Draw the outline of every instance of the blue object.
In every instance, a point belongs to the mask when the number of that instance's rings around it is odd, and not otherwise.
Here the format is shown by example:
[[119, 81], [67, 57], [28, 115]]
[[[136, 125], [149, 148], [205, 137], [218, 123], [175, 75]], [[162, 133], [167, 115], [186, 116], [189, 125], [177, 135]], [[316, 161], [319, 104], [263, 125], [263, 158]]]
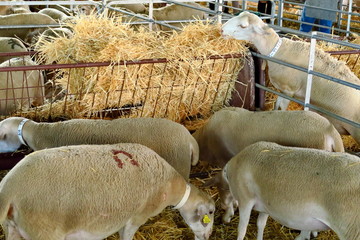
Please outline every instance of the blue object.
[[[330, 28], [325, 28], [319, 27], [319, 31], [322, 32], [331, 34], [332, 21], [329, 20], [319, 19], [319, 23], [317, 24], [328, 27]], [[313, 24], [315, 22], [316, 18], [306, 16], [306, 6], [304, 6], [301, 18], [301, 21]], [[300, 26], [300, 31], [305, 32], [309, 32], [311, 31], [313, 26], [305, 23], [301, 23]]]

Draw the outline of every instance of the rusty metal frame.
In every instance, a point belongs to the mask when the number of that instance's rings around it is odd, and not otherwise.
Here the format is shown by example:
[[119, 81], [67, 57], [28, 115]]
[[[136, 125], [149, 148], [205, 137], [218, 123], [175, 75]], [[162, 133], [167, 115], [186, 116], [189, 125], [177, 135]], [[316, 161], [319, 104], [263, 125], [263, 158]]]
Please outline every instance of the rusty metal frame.
[[[251, 110], [255, 110], [255, 77], [254, 62], [249, 51], [245, 57], [244, 54], [231, 54], [211, 56], [207, 58], [193, 58], [197, 60], [213, 59], [212, 60], [232, 58], [246, 58], [243, 69], [237, 74], [237, 80], [235, 83], [235, 89], [232, 94], [232, 97], [229, 103], [232, 106], [243, 107]], [[97, 68], [111, 65], [111, 62], [101, 62], [97, 63], [88, 63], [66, 64], [55, 64], [31, 66], [4, 67], [0, 68], [0, 72], [24, 71], [35, 70], [47, 70], [83, 68], [97, 67]], [[28, 151], [21, 151], [13, 153], [0, 153], [0, 170], [10, 169], [28, 153]], [[140, 66], [143, 64], [147, 64], [164, 63], [164, 70], [168, 62], [168, 60], [164, 58], [159, 59], [149, 59], [130, 61], [121, 61], [116, 65], [136, 65]], [[36, 52], [26, 52], [22, 53], [0, 53], [0, 56], [19, 56], [36, 55]], [[118, 117], [123, 113], [109, 110], [107, 114], [108, 117]], [[148, 89], [150, 83], [151, 77], [149, 78]], [[131, 107], [129, 107], [128, 111], [132, 111]], [[161, 85], [158, 91], [161, 92]], [[121, 90], [125, 86], [120, 86]], [[221, 82], [221, 78], [217, 81]], [[139, 116], [143, 116], [141, 112]], [[120, 89], [120, 95], [122, 92]]]

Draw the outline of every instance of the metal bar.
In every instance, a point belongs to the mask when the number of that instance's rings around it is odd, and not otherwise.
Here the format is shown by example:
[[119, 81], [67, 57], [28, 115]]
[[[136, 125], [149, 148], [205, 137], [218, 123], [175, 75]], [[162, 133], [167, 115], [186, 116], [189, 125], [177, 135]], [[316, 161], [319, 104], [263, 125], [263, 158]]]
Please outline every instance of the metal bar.
[[[311, 104], [307, 104], [305, 107], [312, 109], [325, 114], [331, 117], [344, 122], [355, 127], [356, 127], [360, 128], [360, 123], [357, 123], [350, 120], [337, 115], [322, 108], [315, 106]], [[257, 83], [256, 82], [255, 86], [262, 89], [292, 101], [304, 106], [305, 104], [303, 101], [299, 100], [279, 92], [273, 90]]]
[[331, 81], [336, 82], [349, 87], [360, 90], [360, 85], [358, 85], [348, 82], [344, 81], [340, 79], [329, 76], [318, 72], [312, 71], [309, 72], [307, 68], [305, 68], [295, 65], [287, 63], [277, 59], [273, 58], [257, 53], [251, 51], [252, 55], [267, 60], [283, 65], [289, 67], [294, 68], [294, 69], [309, 73], [319, 77], [324, 78]]
[[40, 24], [36, 25], [2, 25], [0, 26], [0, 30], [3, 29], [14, 29], [31, 28], [39, 28], [56, 27], [60, 27], [63, 25], [59, 24]]
[[[28, 66], [6, 67], [0, 67], [0, 72], [17, 71], [40, 70], [60, 69], [72, 68], [95, 67], [109, 66], [110, 65], [115, 63], [109, 62], [96, 62], [94, 63], [87, 63], [65, 64], [60, 64], [40, 65]], [[164, 58], [160, 58], [158, 59], [145, 59], [141, 60], [121, 61], [118, 62], [114, 65], [136, 65], [143, 64], [160, 63], [164, 63], [170, 61]], [[216, 55], [210, 56], [204, 59], [218, 59], [234, 58], [238, 58], [242, 56], [242, 54], [228, 54], [224, 55]], [[200, 57], [196, 58], [195, 56], [194, 60], [199, 60], [204, 58]]]
[[[316, 40], [317, 39], [313, 38], [311, 40], [309, 56], [308, 71], [306, 86], [305, 101], [305, 106], [310, 103], [311, 92], [313, 76], [310, 72], [313, 71], [314, 67], [315, 56], [316, 44]], [[312, 36], [316, 36], [317, 32], [315, 31], [316, 32], [312, 32]], [[309, 109], [307, 106], [303, 109], [306, 111], [310, 110]]]
[[[347, 24], [346, 28], [347, 32], [346, 33], [346, 37], [350, 36], [349, 35], [350, 30], [351, 20], [352, 15], [350, 14], [348, 14]], [[348, 12], [351, 13], [352, 11], [352, 0], [349, 0]]]
[[360, 54], [360, 50], [343, 50], [339, 51], [325, 51], [328, 53], [332, 55], [343, 55], [356, 54]]
[[[278, 22], [277, 26], [278, 24], [281, 28], [283, 25], [283, 10], [284, 4], [283, 0], [280, 0], [278, 3], [278, 12], [277, 19], [278, 17]], [[273, 22], [272, 24], [274, 24]], [[275, 9], [274, 10], [275, 12]]]

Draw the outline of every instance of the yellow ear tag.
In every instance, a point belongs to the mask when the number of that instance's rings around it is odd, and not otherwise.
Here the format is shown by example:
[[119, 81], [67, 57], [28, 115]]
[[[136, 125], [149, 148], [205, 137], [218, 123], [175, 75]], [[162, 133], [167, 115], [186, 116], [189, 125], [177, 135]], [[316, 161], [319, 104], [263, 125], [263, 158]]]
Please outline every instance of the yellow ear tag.
[[203, 223], [207, 223], [206, 224], [211, 222], [211, 220], [208, 215], [204, 215], [203, 219]]

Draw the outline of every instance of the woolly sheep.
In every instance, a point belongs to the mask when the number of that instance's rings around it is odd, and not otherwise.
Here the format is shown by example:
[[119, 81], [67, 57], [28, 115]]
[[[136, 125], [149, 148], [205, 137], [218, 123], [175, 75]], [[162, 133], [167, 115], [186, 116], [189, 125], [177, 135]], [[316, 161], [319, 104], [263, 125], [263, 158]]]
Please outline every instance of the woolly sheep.
[[71, 16], [69, 16], [63, 12], [59, 10], [52, 8], [45, 8], [41, 10], [38, 13], [47, 15], [53, 19], [63, 23], [69, 21], [73, 20], [75, 18]]
[[[14, 14], [6, 16], [0, 16], [0, 26], [13, 25], [38, 25], [57, 24], [57, 22], [53, 19], [47, 15], [39, 13], [25, 13], [21, 14]], [[17, 37], [23, 40], [27, 37], [28, 34], [34, 31], [36, 31], [40, 33], [45, 30], [47, 29], [45, 28], [18, 28], [16, 29], [0, 29], [0, 37]]]
[[[0, 79], [2, 79], [0, 82], [0, 115], [7, 115], [11, 113], [16, 110], [23, 110], [28, 108], [32, 106], [38, 106], [43, 104], [44, 100], [44, 79], [41, 71], [37, 70], [29, 70], [27, 71], [14, 71], [10, 73], [8, 72], [0, 72]], [[0, 64], [0, 68], [4, 67], [29, 66], [33, 66], [38, 65], [32, 61], [30, 57], [26, 56], [27, 57], [12, 58]]]
[[[199, 159], [220, 167], [224, 167], [229, 160], [246, 147], [259, 141], [266, 141], [275, 142], [284, 145], [289, 146], [321, 149], [329, 151], [344, 152], [344, 146], [340, 135], [329, 121], [325, 118], [314, 112], [304, 111], [278, 111], [252, 112], [242, 108], [231, 107], [219, 111], [214, 114], [203, 127], [196, 131], [193, 135], [199, 145], [200, 154]], [[210, 186], [215, 185], [219, 192], [221, 206], [225, 211], [223, 218], [223, 222], [229, 222], [232, 215], [234, 215], [234, 208], [237, 204], [232, 197], [228, 195], [228, 190], [225, 183], [221, 180], [221, 173], [208, 181], [205, 186]]]
[[44, 41], [47, 42], [53, 41], [54, 39], [62, 37], [71, 38], [73, 35], [73, 31], [68, 28], [62, 27], [60, 28], [51, 28], [44, 31], [39, 35], [37, 32], [33, 32], [28, 35], [26, 39], [26, 42], [28, 42], [35, 46], [35, 48], [39, 48], [40, 46]]
[[49, 240], [72, 239], [103, 239], [118, 231], [122, 240], [131, 240], [138, 228], [150, 218], [158, 214], [167, 206], [175, 206], [195, 234], [195, 240], [207, 240], [211, 234], [214, 218], [215, 205], [210, 197], [190, 184], [163, 159], [152, 150], [139, 144], [124, 143], [113, 145], [89, 145], [62, 147], [37, 151], [27, 156], [10, 171], [0, 183], [0, 221], [6, 229], [8, 239], [20, 239], [20, 235], [26, 239]]
[[12, 5], [10, 6], [0, 6], [0, 15], [6, 15], [18, 13], [23, 13], [30, 12], [29, 6], [27, 5]]
[[[238, 16], [231, 19], [222, 26], [222, 33], [225, 38], [230, 37], [241, 40], [247, 40], [252, 42], [262, 55], [269, 55], [277, 44], [281, 43], [280, 47], [275, 53], [274, 58], [286, 62], [299, 66], [307, 68], [309, 56], [309, 43], [282, 38], [282, 43], [278, 41], [280, 39], [277, 33], [266, 25], [258, 16], [247, 12], [243, 12]], [[360, 122], [360, 91], [325, 79], [314, 76], [312, 87], [311, 102], [314, 105], [322, 108], [355, 122]], [[306, 87], [307, 73], [297, 70], [269, 61], [268, 62], [270, 80], [273, 85], [287, 95], [300, 99], [304, 99]], [[332, 57], [321, 49], [317, 49], [314, 70], [337, 78], [344, 79], [349, 82], [355, 84], [360, 85], [360, 81], [344, 62], [338, 60]], [[360, 129], [330, 117], [326, 116], [334, 125], [341, 134], [350, 134], [360, 144]], [[288, 100], [286, 104], [281, 107], [285, 110], [287, 108]]]
[[[153, 18], [158, 21], [168, 21], [185, 20], [206, 19], [207, 15], [204, 11], [190, 8], [176, 4], [171, 4], [164, 7], [156, 9], [153, 9]], [[188, 5], [199, 8], [203, 8], [202, 6], [196, 3], [190, 2], [186, 2], [186, 5]], [[169, 24], [177, 27], [182, 28], [183, 24], [181, 23], [169, 23]], [[159, 25], [162, 30], [173, 30], [169, 28], [164, 26]], [[147, 10], [146, 14], [149, 14]]]
[[[0, 52], [4, 53], [17, 52], [24, 52], [28, 51], [24, 44], [19, 40], [15, 38], [9, 37], [0, 37]], [[0, 63], [1, 63], [14, 57], [15, 56], [1, 56], [0, 59]]]
[[358, 227], [360, 223], [359, 207], [360, 203], [360, 158], [346, 153], [334, 153], [322, 150], [281, 146], [275, 143], [259, 142], [247, 147], [228, 162], [223, 171], [223, 178], [228, 182], [231, 193], [238, 202], [240, 219], [238, 230], [238, 240], [243, 240], [252, 208], [260, 213], [258, 220], [258, 240], [261, 240], [266, 221], [269, 215], [275, 220], [288, 227], [305, 231], [319, 231], [331, 228], [341, 240], [360, 239], [360, 231]]
[[110, 144], [124, 142], [139, 143], [151, 148], [172, 165], [184, 178], [188, 179], [190, 171], [191, 164], [196, 165], [198, 161], [199, 152], [198, 145], [196, 141], [185, 127], [177, 123], [167, 119], [143, 118], [104, 120], [76, 119], [54, 123], [38, 123], [30, 120], [26, 121], [24, 118], [14, 117], [10, 117], [0, 122], [0, 152], [10, 152], [14, 151], [20, 147], [22, 143], [18, 135], [18, 126], [24, 123], [22, 131], [22, 136], [27, 145], [34, 150], [38, 150], [60, 146], [84, 144]]
[[[112, 5], [109, 5], [113, 8], [123, 8], [129, 11], [136, 13], [144, 13], [146, 12], [146, 8], [144, 4], [116, 4]], [[77, 13], [79, 14], [88, 15], [93, 14], [97, 12], [96, 6], [94, 5], [82, 5], [77, 7]], [[118, 11], [111, 9], [106, 9], [107, 13], [108, 16], [112, 16], [118, 14], [116, 13], [120, 13]]]
[[[109, 16], [120, 16], [123, 23], [128, 23], [134, 30], [138, 30], [143, 27], [148, 29], [149, 25], [148, 23], [140, 24], [134, 24], [134, 22], [145, 22], [147, 21], [142, 18], [140, 18], [135, 16], [122, 13], [113, 11], [115, 12], [109, 12]], [[119, 7], [116, 9], [121, 9], [130, 13], [136, 14], [137, 16], [141, 16], [145, 18], [145, 19], [149, 19], [149, 16], [144, 14], [140, 14], [136, 13], [124, 8], [119, 8]], [[154, 31], [158, 31], [160, 30], [160, 26], [157, 24], [153, 24], [152, 26], [152, 30]]]
[[344, 147], [341, 137], [332, 124], [325, 118], [314, 112], [304, 111], [274, 111], [254, 112], [241, 108], [232, 107], [223, 109], [211, 116], [207, 123], [193, 134], [199, 145], [200, 153], [200, 160], [206, 161], [212, 165], [223, 167], [235, 155], [247, 146], [259, 141], [264, 141], [275, 142], [287, 146], [303, 147], [321, 149], [329, 151], [344, 152]]

